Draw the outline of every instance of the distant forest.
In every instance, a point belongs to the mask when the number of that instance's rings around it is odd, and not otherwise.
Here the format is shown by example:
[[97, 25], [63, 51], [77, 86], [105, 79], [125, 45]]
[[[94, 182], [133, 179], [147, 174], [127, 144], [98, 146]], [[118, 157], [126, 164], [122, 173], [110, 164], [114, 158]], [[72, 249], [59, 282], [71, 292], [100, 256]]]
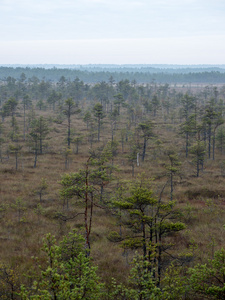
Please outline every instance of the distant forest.
[[6, 81], [8, 77], [12, 77], [18, 80], [23, 72], [27, 78], [35, 77], [41, 80], [56, 82], [63, 76], [64, 76], [66, 80], [73, 80], [77, 77], [85, 83], [96, 83], [104, 81], [108, 82], [110, 77], [115, 83], [126, 79], [130, 81], [134, 81], [139, 84], [155, 83], [182, 84], [192, 83], [195, 84], [225, 84], [225, 66], [223, 65], [218, 66], [206, 65], [192, 65], [188, 66], [172, 65], [54, 65], [31, 65], [27, 66], [19, 65], [5, 65], [0, 67], [0, 81]]

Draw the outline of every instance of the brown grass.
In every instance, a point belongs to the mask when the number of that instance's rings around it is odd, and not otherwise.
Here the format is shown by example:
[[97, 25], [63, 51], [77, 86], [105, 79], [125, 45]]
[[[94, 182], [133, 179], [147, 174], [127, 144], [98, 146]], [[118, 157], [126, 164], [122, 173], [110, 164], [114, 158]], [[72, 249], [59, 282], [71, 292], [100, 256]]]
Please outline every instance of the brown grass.
[[[69, 212], [63, 211], [62, 202], [59, 195], [61, 174], [72, 172], [76, 172], [84, 167], [89, 155], [90, 145], [85, 137], [80, 146], [78, 155], [71, 153], [69, 169], [65, 170], [65, 158], [62, 154], [66, 147], [66, 120], [62, 125], [54, 124], [49, 125], [52, 129], [49, 135], [48, 146], [44, 150], [44, 154], [38, 156], [37, 167], [33, 169], [34, 156], [29, 150], [25, 142], [20, 138], [19, 143], [23, 146], [19, 162], [18, 172], [15, 168], [15, 156], [11, 153], [8, 160], [6, 153], [7, 145], [11, 143], [8, 139], [3, 148], [4, 157], [0, 167], [0, 251], [1, 260], [11, 265], [17, 265], [20, 271], [26, 271], [32, 263], [31, 257], [39, 255], [43, 237], [46, 233], [51, 232], [60, 240], [63, 235], [75, 228], [83, 232], [83, 216], [71, 221], [63, 222], [56, 218], [56, 212], [62, 212], [68, 215], [80, 210], [75, 201], [71, 201]], [[187, 225], [187, 229], [175, 236], [174, 241], [176, 245], [174, 253], [195, 247], [193, 251], [194, 261], [203, 261], [217, 249], [224, 246], [225, 192], [225, 179], [221, 174], [219, 163], [222, 158], [217, 152], [218, 157], [215, 162], [207, 159], [204, 170], [198, 178], [194, 177], [195, 170], [189, 158], [185, 160], [184, 156], [183, 141], [174, 130], [163, 125], [157, 127], [158, 137], [165, 145], [154, 153], [154, 142], [149, 140], [145, 163], [140, 162], [140, 167], [135, 167], [135, 179], [139, 173], [145, 172], [146, 178], [155, 179], [152, 184], [155, 194], [158, 196], [167, 179], [165, 166], [169, 163], [163, 153], [163, 147], [175, 146], [180, 149], [179, 155], [182, 165], [179, 176], [175, 176], [174, 197], [177, 202], [177, 207], [183, 211], [182, 219]], [[93, 220], [93, 230], [91, 236], [91, 255], [99, 268], [99, 272], [109, 284], [111, 277], [116, 277], [119, 282], [123, 282], [129, 270], [129, 264], [133, 255], [130, 251], [127, 255], [119, 246], [108, 241], [107, 236], [112, 231], [118, 230], [115, 218], [104, 210], [96, 208], [94, 213]], [[129, 145], [125, 145], [124, 154], [121, 150], [121, 143], [119, 143], [118, 154], [113, 161], [120, 171], [116, 172], [114, 180], [106, 190], [113, 195], [113, 190], [119, 180], [132, 180], [131, 166], [128, 164], [126, 155], [129, 151]], [[39, 202], [39, 198], [34, 192], [40, 183], [42, 178], [46, 178], [48, 185], [48, 193], [43, 196], [42, 206], [43, 211], [39, 216], [35, 211]], [[72, 126], [76, 132], [82, 132], [83, 136], [87, 134], [86, 126], [80, 117], [74, 116]], [[110, 125], [105, 123], [100, 143], [94, 142], [93, 150], [110, 140]], [[21, 215], [22, 220], [18, 222], [18, 211], [13, 206], [19, 196], [23, 200], [25, 210]], [[169, 199], [169, 186], [166, 186], [163, 196], [164, 201]], [[3, 125], [8, 133], [10, 121], [8, 117]], [[118, 128], [124, 128], [126, 120], [122, 119], [119, 124]], [[115, 139], [120, 141], [120, 129], [115, 132]], [[53, 116], [52, 112], [47, 111], [42, 113], [46, 117]], [[18, 123], [22, 131], [22, 117], [18, 117]]]

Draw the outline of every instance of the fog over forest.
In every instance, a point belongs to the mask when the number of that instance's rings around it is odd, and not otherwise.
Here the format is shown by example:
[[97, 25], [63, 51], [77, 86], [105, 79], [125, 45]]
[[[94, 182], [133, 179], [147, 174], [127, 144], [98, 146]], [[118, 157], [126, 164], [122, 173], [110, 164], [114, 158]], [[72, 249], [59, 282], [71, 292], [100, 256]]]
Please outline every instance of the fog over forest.
[[183, 84], [187, 83], [206, 84], [223, 84], [225, 81], [225, 65], [155, 65], [143, 64], [139, 65], [131, 64], [118, 65], [110, 64], [98, 64], [76, 65], [45, 64], [29, 65], [0, 65], [0, 80], [5, 81], [8, 76], [18, 79], [23, 72], [27, 78], [36, 77], [41, 80], [43, 78], [48, 81], [58, 81], [62, 75], [68, 80], [72, 80], [77, 77], [86, 83], [95, 83], [105, 81], [106, 83], [111, 75], [116, 82], [123, 80], [136, 81], [138, 84], [154, 82], [161, 84], [169, 83], [170, 84]]

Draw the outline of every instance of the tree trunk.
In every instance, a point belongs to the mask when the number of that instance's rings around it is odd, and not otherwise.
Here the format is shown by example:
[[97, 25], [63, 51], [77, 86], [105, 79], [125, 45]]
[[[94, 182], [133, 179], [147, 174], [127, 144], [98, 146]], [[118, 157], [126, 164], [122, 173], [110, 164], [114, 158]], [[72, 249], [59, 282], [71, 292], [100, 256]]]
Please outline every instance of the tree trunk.
[[134, 163], [132, 163], [132, 177], [134, 177]]
[[197, 156], [197, 177], [199, 177], [199, 158]]
[[98, 121], [98, 143], [100, 140], [100, 118]]
[[188, 156], [188, 149], [189, 139], [189, 135], [187, 131], [186, 136], [186, 159]]
[[35, 151], [35, 157], [34, 164], [34, 168], [36, 168], [37, 158], [37, 143], [36, 145], [35, 148], [36, 146]]
[[161, 238], [161, 230], [160, 228], [159, 237], [158, 253], [158, 276], [157, 285], [159, 288], [161, 280], [161, 276], [162, 260], [162, 250], [161, 241], [162, 243]]
[[148, 139], [144, 138], [143, 152], [142, 155], [142, 160], [143, 162], [145, 158], [146, 148], [147, 140]]
[[115, 123], [112, 123], [111, 126], [111, 139], [113, 143], [114, 137], [114, 131], [113, 124]]
[[89, 183], [88, 178], [89, 172], [88, 168], [89, 158], [86, 165], [86, 170], [85, 187], [86, 185], [85, 192], [85, 210], [84, 214], [85, 230], [85, 240], [86, 256], [88, 257], [90, 254], [90, 244], [89, 237], [91, 230], [92, 221], [93, 205], [93, 197], [91, 197], [91, 204], [89, 222], [89, 226], [88, 223], [88, 215], [89, 199], [88, 195]]
[[208, 156], [210, 160], [211, 154], [211, 125], [209, 125], [208, 140]]
[[25, 104], [24, 107], [24, 125], [23, 134], [24, 142], [26, 137], [25, 135], [26, 131], [26, 126], [25, 113]]
[[16, 151], [15, 155], [16, 159], [16, 171], [18, 168], [18, 153]]
[[170, 181], [171, 188], [170, 199], [172, 202], [173, 198], [173, 174], [171, 170], [171, 174], [170, 178], [171, 176]]
[[143, 243], [143, 255], [144, 259], [146, 259], [147, 251], [146, 244], [146, 240], [145, 225], [143, 221], [142, 223], [141, 227], [142, 225], [142, 229]]
[[43, 149], [42, 142], [42, 137], [40, 137], [40, 154], [42, 154], [42, 147]]
[[70, 142], [71, 128], [70, 129], [71, 125], [70, 115], [68, 115], [68, 141], [67, 145], [68, 143], [68, 148], [70, 148]]

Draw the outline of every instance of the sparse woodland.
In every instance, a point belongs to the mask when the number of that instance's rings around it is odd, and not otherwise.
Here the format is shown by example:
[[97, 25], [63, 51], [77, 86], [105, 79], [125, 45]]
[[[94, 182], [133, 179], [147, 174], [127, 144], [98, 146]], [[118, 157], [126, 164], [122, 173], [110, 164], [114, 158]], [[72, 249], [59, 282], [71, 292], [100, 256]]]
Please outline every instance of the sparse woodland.
[[225, 84], [178, 85], [153, 82], [142, 84], [126, 79], [117, 82], [109, 73], [108, 81], [96, 83], [85, 83], [77, 77], [71, 81], [62, 75], [58, 81], [41, 80], [36, 77], [27, 78], [23, 72], [18, 78], [6, 77], [0, 84], [0, 299], [186, 299], [225, 299], [225, 208]]

